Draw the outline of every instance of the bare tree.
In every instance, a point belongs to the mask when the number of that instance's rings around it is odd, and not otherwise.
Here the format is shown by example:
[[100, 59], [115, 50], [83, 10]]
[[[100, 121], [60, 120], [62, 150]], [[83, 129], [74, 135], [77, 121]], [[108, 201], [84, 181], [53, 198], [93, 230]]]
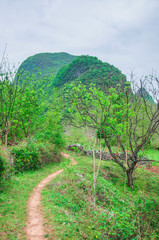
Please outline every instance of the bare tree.
[[0, 74], [2, 74], [4, 69], [5, 61], [5, 55], [7, 47], [7, 43], [6, 43], [3, 53], [2, 58], [0, 64]]

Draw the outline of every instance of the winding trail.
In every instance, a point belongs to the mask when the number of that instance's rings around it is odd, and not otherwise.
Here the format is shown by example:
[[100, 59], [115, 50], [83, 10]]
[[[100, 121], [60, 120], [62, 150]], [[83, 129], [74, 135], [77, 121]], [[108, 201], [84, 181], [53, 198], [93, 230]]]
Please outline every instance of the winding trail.
[[[40, 182], [34, 189], [29, 199], [28, 204], [28, 215], [26, 229], [25, 229], [27, 237], [27, 240], [43, 240], [48, 238], [45, 237], [44, 226], [44, 220], [42, 216], [41, 197], [41, 193], [43, 188], [53, 179], [63, 171], [63, 169], [61, 169], [49, 175]], [[66, 158], [70, 158], [69, 154], [63, 153], [61, 153], [62, 156]], [[77, 163], [72, 157], [71, 160], [73, 165], [77, 164]]]

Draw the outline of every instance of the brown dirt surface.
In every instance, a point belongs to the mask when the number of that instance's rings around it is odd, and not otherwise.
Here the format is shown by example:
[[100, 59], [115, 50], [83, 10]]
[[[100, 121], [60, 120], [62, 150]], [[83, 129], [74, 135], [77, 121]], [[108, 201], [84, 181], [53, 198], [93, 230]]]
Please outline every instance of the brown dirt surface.
[[[159, 174], [159, 167], [155, 166], [151, 166], [146, 168], [145, 169], [152, 172], [153, 172], [157, 174]], [[141, 166], [137, 167], [141, 169], [142, 167]]]
[[[69, 158], [70, 157], [69, 154], [61, 152], [61, 155], [66, 158]], [[74, 165], [79, 164], [73, 159], [75, 158], [71, 158], [72, 164]]]
[[53, 179], [63, 171], [64, 170], [59, 170], [52, 174], [42, 180], [33, 191], [29, 199], [28, 206], [28, 216], [26, 229], [27, 239], [30, 240], [43, 240], [47, 238], [44, 238], [45, 235], [43, 226], [44, 222], [42, 215], [41, 206], [41, 194], [42, 190], [44, 187], [46, 185]]
[[159, 167], [155, 166], [151, 166], [150, 168], [146, 168], [147, 170], [155, 173], [159, 174]]
[[[51, 174], [42, 180], [34, 189], [29, 199], [28, 204], [28, 215], [26, 227], [25, 232], [26, 230], [27, 240], [43, 240], [48, 238], [44, 235], [46, 234], [44, 230], [44, 220], [42, 216], [41, 197], [41, 193], [43, 188], [53, 179], [63, 171], [63, 169], [61, 169]], [[61, 153], [61, 155], [67, 158], [69, 158], [69, 154], [63, 153]], [[73, 165], [77, 164], [77, 163], [72, 157], [71, 160]]]

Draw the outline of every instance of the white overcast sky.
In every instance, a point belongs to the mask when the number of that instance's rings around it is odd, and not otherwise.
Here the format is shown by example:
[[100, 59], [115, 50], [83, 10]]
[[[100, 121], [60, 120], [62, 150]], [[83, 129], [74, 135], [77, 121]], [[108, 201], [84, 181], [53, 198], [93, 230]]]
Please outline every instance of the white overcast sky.
[[111, 64], [117, 67], [125, 74], [129, 74], [132, 68], [140, 76], [150, 74], [153, 70], [159, 73], [159, 0], [0, 0], [0, 56], [1, 58], [5, 47], [5, 43], [7, 43], [7, 54], [10, 62], [15, 64], [20, 63], [28, 57], [37, 53], [44, 52], [67, 52], [76, 55], [87, 54], [92, 56], [96, 56], [103, 61]]

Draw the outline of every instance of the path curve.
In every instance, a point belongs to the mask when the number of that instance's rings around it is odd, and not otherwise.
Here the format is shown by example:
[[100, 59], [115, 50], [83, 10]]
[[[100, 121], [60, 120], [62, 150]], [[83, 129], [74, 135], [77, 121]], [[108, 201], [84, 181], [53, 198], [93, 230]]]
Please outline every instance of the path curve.
[[[26, 229], [27, 240], [43, 240], [48, 238], [44, 238], [45, 234], [43, 225], [44, 223], [43, 216], [42, 218], [41, 203], [41, 193], [43, 188], [53, 179], [63, 171], [63, 169], [61, 169], [49, 175], [40, 182], [34, 189], [29, 199], [28, 204], [28, 216], [27, 220]], [[63, 153], [61, 153], [62, 156], [68, 158], [69, 158], [69, 154]], [[77, 164], [77, 163], [72, 157], [71, 160], [73, 165]]]
[[73, 159], [75, 158], [70, 158], [70, 157], [70, 155], [66, 153], [61, 152], [61, 155], [66, 158], [69, 158], [71, 159], [73, 165], [79, 164]]

